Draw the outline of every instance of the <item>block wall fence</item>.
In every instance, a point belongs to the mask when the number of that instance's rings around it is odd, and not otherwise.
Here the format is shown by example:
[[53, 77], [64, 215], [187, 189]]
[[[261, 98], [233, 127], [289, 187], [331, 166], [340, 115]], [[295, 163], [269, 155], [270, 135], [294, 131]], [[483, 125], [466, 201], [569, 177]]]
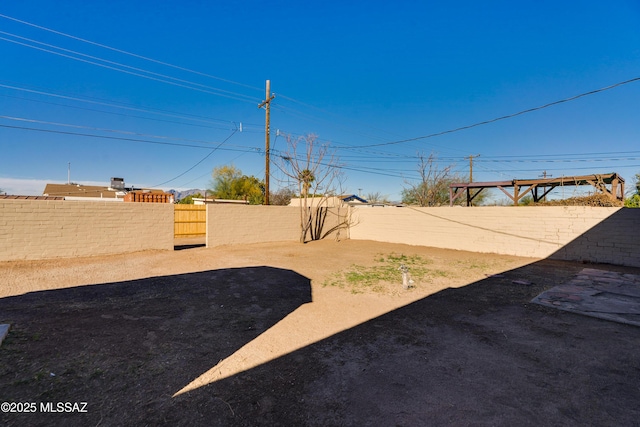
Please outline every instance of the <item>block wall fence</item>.
[[[209, 204], [207, 208], [207, 233], [206, 238], [207, 246], [210, 247], [233, 244], [242, 244], [266, 242], [287, 241], [298, 242], [300, 238], [300, 208], [289, 206], [269, 206]], [[332, 208], [328, 212], [323, 230], [328, 231], [342, 221], [349, 210], [345, 208], [338, 211]], [[331, 233], [328, 238], [347, 238], [348, 230], [342, 230], [337, 233]]]
[[52, 258], [103, 255], [156, 249], [165, 250], [173, 250], [174, 210], [171, 204], [94, 202], [72, 201], [15, 200], [0, 200], [0, 261], [15, 260], [28, 260]]
[[[591, 207], [447, 207], [431, 208], [357, 207], [350, 210], [350, 227], [328, 238], [366, 240], [538, 258], [549, 258], [613, 264], [640, 267], [640, 209]], [[174, 205], [170, 204], [24, 200], [0, 199], [0, 261], [103, 255], [148, 250], [174, 250]], [[208, 248], [223, 245], [281, 241], [298, 242], [300, 230], [299, 208], [282, 206], [206, 205], [206, 241]], [[325, 231], [345, 219], [347, 209], [328, 213]]]
[[604, 263], [640, 267], [640, 209], [568, 206], [564, 207], [535, 207], [445, 207], [431, 208], [357, 207], [352, 214], [351, 239], [410, 244], [476, 252], [494, 253], [539, 258], [547, 258]]

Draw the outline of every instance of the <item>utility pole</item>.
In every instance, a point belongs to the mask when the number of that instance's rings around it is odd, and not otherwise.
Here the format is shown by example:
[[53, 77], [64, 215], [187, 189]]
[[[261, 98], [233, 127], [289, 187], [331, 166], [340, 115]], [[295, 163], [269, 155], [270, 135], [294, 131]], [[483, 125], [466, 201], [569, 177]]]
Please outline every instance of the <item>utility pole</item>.
[[[540, 176], [543, 177], [545, 179], [547, 178], [547, 174], [546, 170], [544, 171], [543, 171], [542, 175], [539, 175], [540, 178]], [[543, 193], [547, 192], [546, 191], [546, 185], [543, 185]], [[546, 193], [543, 197], [543, 201], [546, 202]], [[551, 176], [553, 175], [548, 175]]]
[[270, 166], [270, 102], [276, 97], [270, 93], [270, 80], [266, 80], [266, 95], [265, 100], [258, 105], [259, 108], [265, 107], [265, 193], [264, 204], [269, 206], [269, 188]]
[[469, 181], [470, 183], [473, 182], [473, 159], [477, 157], [480, 157], [480, 154], [476, 155], [472, 155], [468, 156], [470, 163], [470, 170]]

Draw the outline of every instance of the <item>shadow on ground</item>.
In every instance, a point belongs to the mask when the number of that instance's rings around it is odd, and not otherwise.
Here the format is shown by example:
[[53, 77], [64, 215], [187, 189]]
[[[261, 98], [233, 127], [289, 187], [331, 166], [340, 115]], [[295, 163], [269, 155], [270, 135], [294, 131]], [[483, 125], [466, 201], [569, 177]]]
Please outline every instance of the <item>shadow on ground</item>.
[[202, 236], [195, 237], [183, 238], [178, 238], [174, 239], [174, 250], [177, 251], [202, 247], [206, 247], [206, 237]]
[[207, 247], [205, 243], [200, 243], [196, 244], [186, 244], [174, 245], [174, 250], [177, 251], [183, 250], [192, 249], [203, 247]]
[[[638, 425], [640, 392], [640, 328], [560, 311], [529, 303], [538, 293], [571, 279], [585, 265], [560, 261], [545, 260], [456, 289], [448, 289], [245, 372], [172, 398], [172, 394], [305, 302], [310, 301], [309, 280], [294, 273], [265, 267], [214, 271], [31, 294], [0, 300], [0, 316], [16, 325], [0, 350], [0, 388], [5, 401], [88, 401], [89, 414], [0, 414], [4, 425], [49, 425], [53, 422], [69, 425], [371, 426], [476, 425]], [[636, 273], [637, 269], [593, 266]]]
[[[0, 323], [11, 323], [11, 330], [0, 349], [0, 386], [2, 401], [37, 403], [37, 413], [0, 413], [0, 425], [153, 425], [206, 423], [204, 417], [211, 413], [223, 414], [230, 409], [219, 397], [210, 394], [194, 407], [190, 401], [171, 399], [174, 393], [220, 360], [225, 358], [266, 330], [301, 305], [311, 301], [310, 280], [294, 272], [270, 267], [255, 267], [210, 271], [32, 293], [0, 299]], [[87, 402], [87, 414], [41, 413], [40, 402]]]
[[528, 302], [537, 294], [572, 277], [584, 267], [580, 264], [546, 260], [462, 287], [445, 290], [249, 371], [210, 385], [180, 397], [185, 409], [205, 404], [212, 394], [230, 404], [226, 411], [216, 412], [215, 425], [374, 426], [505, 425], [532, 426], [551, 425], [636, 425], [639, 418], [640, 380], [640, 328], [542, 307]]

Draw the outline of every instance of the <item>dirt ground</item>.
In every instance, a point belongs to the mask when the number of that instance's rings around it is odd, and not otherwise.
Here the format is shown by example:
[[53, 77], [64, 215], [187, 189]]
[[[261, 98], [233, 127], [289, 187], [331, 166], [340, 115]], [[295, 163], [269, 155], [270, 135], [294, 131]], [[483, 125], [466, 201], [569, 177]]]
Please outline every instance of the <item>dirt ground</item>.
[[[350, 426], [637, 425], [640, 418], [640, 328], [552, 309], [529, 303], [540, 292], [568, 281], [585, 266], [578, 263], [531, 259], [363, 241], [321, 242], [307, 244], [279, 243], [208, 248], [185, 246], [183, 250], [61, 260], [0, 262], [0, 322], [12, 325], [0, 349], [0, 383], [0, 424], [11, 426], [63, 425], [74, 426], [166, 425], [275, 426]], [[363, 277], [383, 259], [415, 259], [412, 268], [425, 272], [409, 289], [403, 289], [400, 270], [396, 279], [365, 289], [346, 278]], [[588, 267], [639, 274], [637, 269], [592, 264]]]

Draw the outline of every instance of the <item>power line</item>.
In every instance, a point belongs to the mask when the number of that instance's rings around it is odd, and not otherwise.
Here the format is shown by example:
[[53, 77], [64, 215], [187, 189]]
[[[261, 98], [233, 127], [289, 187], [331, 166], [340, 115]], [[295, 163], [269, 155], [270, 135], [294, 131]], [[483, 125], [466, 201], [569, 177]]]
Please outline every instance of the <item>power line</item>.
[[[372, 174], [401, 178], [406, 178], [405, 174], [393, 173], [388, 173], [389, 169], [373, 168], [358, 168], [342, 164], [324, 162], [323, 160], [319, 162], [313, 162], [318, 165], [335, 169], [340, 169]], [[300, 161], [307, 161], [306, 157], [299, 155], [297, 157], [293, 157], [288, 153], [276, 149], [277, 153], [272, 152], [272, 154], [281, 159], [286, 161], [294, 158]], [[278, 162], [273, 163], [283, 172], [285, 172]], [[397, 169], [396, 171], [406, 172], [406, 169]]]
[[[144, 137], [169, 140], [190, 142], [206, 144], [213, 144], [209, 141], [181, 138], [158, 135], [153, 135], [136, 132], [112, 129], [86, 126], [55, 122], [45, 121], [33, 119], [0, 115], [0, 119], [46, 125], [88, 130], [102, 132], [116, 133], [134, 136]], [[239, 129], [235, 128], [234, 133]]]
[[[155, 141], [139, 139], [100, 135], [82, 133], [44, 129], [4, 125], [0, 124], [0, 127], [13, 129], [26, 130], [58, 134], [88, 137], [115, 140], [144, 143], [195, 148], [210, 148], [199, 145], [182, 144], [160, 141]], [[413, 175], [403, 170], [402, 171], [406, 173], [389, 173], [389, 169], [375, 168], [361, 168], [345, 165], [333, 165], [320, 162], [321, 165], [338, 169], [364, 173], [407, 179]], [[223, 148], [219, 146], [230, 138], [235, 132], [212, 151], [217, 150], [234, 151], [246, 153], [263, 153], [259, 148], [241, 150], [237, 149]], [[583, 170], [589, 168], [581, 167], [569, 168], [555, 169], [547, 168], [547, 170], [553, 170], [557, 171], [566, 170]], [[523, 172], [530, 171], [539, 171], [539, 169], [515, 169], [511, 170], [504, 170], [501, 172], [519, 171]], [[187, 173], [208, 158], [210, 154], [184, 173], [176, 177], [177, 178]], [[640, 165], [629, 165], [629, 167], [639, 167]], [[277, 155], [284, 160], [285, 155]], [[610, 166], [601, 166], [604, 168]], [[279, 169], [280, 165], [276, 164]]]
[[[299, 111], [283, 105], [278, 103], [279, 104], [274, 104], [273, 108], [281, 111], [288, 114], [309, 120], [313, 121], [320, 122], [326, 121], [326, 119], [322, 119], [315, 116], [311, 114], [299, 112]], [[361, 132], [353, 131], [350, 127], [346, 126], [341, 126], [339, 127], [348, 132], [363, 136], [370, 139], [385, 140], [385, 138], [376, 135], [366, 134]], [[311, 105], [299, 102], [303, 106], [324, 112], [331, 115], [338, 117], [343, 118], [343, 117], [333, 113], [327, 112]], [[293, 100], [292, 98], [284, 96], [279, 94], [283, 99], [289, 100]], [[384, 131], [374, 129], [379, 133]], [[353, 119], [349, 119], [350, 121], [354, 121]], [[335, 125], [335, 121], [331, 123]]]
[[[592, 167], [565, 167], [563, 168], [546, 168], [546, 172], [552, 171], [575, 170], [592, 170]], [[503, 172], [540, 172], [540, 168], [528, 169], [522, 169], [505, 169], [501, 171]], [[606, 169], [610, 170], [615, 168], [615, 166], [604, 165], [606, 166], [600, 166], [600, 169]], [[640, 164], [633, 164], [631, 165], [627, 165], [624, 167], [640, 167]], [[486, 170], [489, 172], [494, 172], [490, 170]], [[640, 159], [635, 159], [638, 160]]]
[[208, 74], [154, 59], [109, 46], [58, 31], [9, 16], [0, 13], [0, 17], [10, 20], [42, 30], [89, 44], [123, 54], [179, 70], [218, 80], [223, 82], [261, 91], [261, 89], [248, 85], [230, 80]]
[[[0, 94], [3, 97], [38, 103], [79, 110], [98, 113], [118, 116], [122, 117], [153, 121], [158, 122], [176, 124], [186, 126], [199, 127], [208, 129], [227, 130], [234, 129], [229, 127], [214, 126], [201, 124], [181, 122], [176, 120], [171, 120], [155, 118], [116, 112], [89, 108], [40, 100], [24, 98], [20, 97], [3, 94]], [[228, 122], [229, 125], [233, 125], [233, 122]]]
[[[179, 188], [183, 188], [189, 184], [210, 174], [212, 172], [208, 172], [206, 173], [201, 175], [197, 177], [192, 179], [189, 181], [178, 186]], [[248, 153], [245, 152], [238, 155], [227, 162], [229, 164], [233, 164], [234, 161]]]
[[[335, 148], [337, 150], [347, 150], [366, 153], [377, 155], [389, 156], [396, 157], [416, 157], [414, 156], [410, 156], [393, 152], [378, 150], [362, 149], [360, 146], [352, 145], [335, 141], [331, 141], [326, 139], [320, 139], [319, 137], [318, 142], [326, 144], [327, 146]], [[293, 137], [301, 138], [306, 136], [306, 135], [288, 132], [286, 131], [280, 130], [280, 134], [284, 134]]]
[[[254, 103], [259, 99], [244, 95], [180, 79], [114, 62], [72, 51], [69, 52], [105, 62], [107, 64], [103, 64], [86, 59], [76, 57], [63, 53], [54, 51], [3, 37], [0, 37], [0, 39], [9, 42], [49, 53], [82, 62], [119, 72], [179, 87], [240, 101]], [[136, 71], [124, 70], [108, 64], [111, 64], [131, 69]], [[68, 51], [64, 48], [54, 47], [63, 51]], [[170, 79], [176, 81], [163, 80]], [[146, 73], [151, 75], [140, 74]], [[200, 86], [194, 87], [189, 85]], [[35, 42], [41, 44], [45, 43]]]
[[568, 102], [590, 95], [605, 91], [627, 84], [635, 82], [640, 80], [640, 77], [636, 77], [625, 81], [619, 82], [609, 86], [587, 92], [567, 98], [556, 101], [536, 107], [520, 111], [519, 112], [472, 124], [432, 134], [407, 139], [376, 144], [363, 145], [359, 147], [374, 147], [399, 144], [414, 141], [431, 138], [457, 132], [484, 125], [511, 118], [528, 113], [536, 111], [560, 104]]
[[[599, 157], [588, 157], [565, 159], [567, 158], [556, 158], [534, 159], [530, 158], [520, 159], [502, 159], [498, 160], [485, 158], [481, 160], [476, 160], [476, 163], [572, 163], [615, 161], [627, 161], [640, 159], [640, 157], [602, 157], [603, 155], [612, 154], [625, 154], [640, 153], [640, 151], [630, 151], [628, 152], [592, 153], [583, 153], [587, 156], [592, 155], [596, 155]], [[160, 135], [153, 135], [129, 131], [63, 123], [0, 115], [1, 119], [54, 126], [66, 127], [102, 132], [118, 133], [135, 136], [177, 141], [192, 142], [206, 144], [211, 144], [211, 141], [172, 137]], [[413, 156], [403, 160], [381, 160], [374, 158], [364, 158], [360, 156], [349, 156], [356, 161], [360, 160], [360, 163], [405, 163], [415, 161]], [[381, 171], [398, 171], [405, 169], [377, 168], [363, 168]], [[238, 146], [253, 151], [261, 152], [260, 147], [250, 147]], [[22, 129], [43, 131], [43, 129], [23, 128]], [[437, 158], [440, 163], [447, 159]], [[274, 153], [283, 151], [273, 149]], [[236, 128], [232, 134], [239, 130]], [[183, 144], [177, 144], [183, 146], [190, 146]]]
[[[273, 108], [282, 112], [316, 122], [324, 122], [329, 121], [326, 119], [322, 119], [306, 113], [301, 113], [288, 107], [284, 107], [280, 104], [274, 104]], [[367, 133], [359, 132], [346, 125], [337, 127], [346, 132], [371, 140], [378, 140], [383, 141], [387, 139], [376, 135], [372, 135]], [[363, 147], [369, 147], [367, 146], [362, 146], [352, 145], [344, 143], [340, 143], [336, 141], [332, 141], [330, 145], [341, 149], [360, 150], [364, 151]], [[458, 152], [463, 153], [463, 150], [442, 146], [435, 144], [429, 144], [438, 149], [454, 152]], [[300, 102], [301, 105], [307, 106], [322, 111], [322, 110], [304, 103]], [[337, 126], [335, 120], [330, 122], [335, 126]], [[344, 117], [335, 114], [331, 114], [337, 117], [344, 118]], [[282, 98], [291, 99], [291, 98], [285, 96], [281, 96]], [[354, 122], [351, 118], [345, 118], [349, 121]], [[292, 135], [296, 135], [294, 132]]]
[[[256, 98], [241, 94], [185, 80], [158, 73], [109, 60], [75, 51], [24, 37], [14, 34], [0, 31], [0, 33], [5, 35], [41, 45], [68, 53], [77, 55], [94, 60], [101, 61], [112, 65], [126, 68], [134, 71], [151, 74], [150, 75], [174, 80], [177, 82], [194, 85], [214, 91], [218, 91], [230, 95], [247, 98], [246, 101], [253, 102]], [[16, 41], [0, 37], [0, 40], [4, 40], [9, 42], [18, 44], [35, 49], [42, 50], [46, 52], [58, 55], [99, 66], [104, 66], [103, 64], [95, 63], [91, 61], [87, 61], [67, 55], [61, 54], [57, 52], [39, 48], [35, 46], [31, 46], [25, 43], [21, 43]], [[113, 69], [121, 72], [128, 73], [127, 71], [105, 66], [107, 68]], [[134, 73], [129, 73], [131, 74], [146, 78], [151, 78], [146, 76]], [[172, 82], [164, 82], [170, 84]]]
[[[630, 80], [607, 87], [555, 102], [506, 116], [501, 117], [472, 125], [443, 132], [436, 134], [399, 141], [360, 146], [333, 146], [341, 150], [352, 150], [364, 152], [363, 148], [370, 147], [388, 145], [428, 138], [469, 128], [513, 117], [561, 103], [571, 101], [587, 95], [614, 88], [614, 87], [629, 83], [640, 79], [639, 77], [634, 79]], [[186, 71], [192, 72], [209, 77], [216, 78], [215, 76], [211, 76], [191, 70], [165, 63], [138, 55], [110, 47], [69, 35], [51, 30], [23, 21], [0, 14], [0, 16], [9, 19], [49, 31], [98, 46], [129, 55], [154, 62], [160, 64], [169, 66]], [[113, 64], [123, 67], [151, 74], [178, 81], [186, 82], [192, 84], [202, 86], [197, 83], [189, 82], [185, 80], [177, 79], [173, 77], [164, 75], [118, 63], [72, 51], [56, 46], [43, 43], [8, 33], [2, 32], [2, 33], [43, 45], [69, 52], [86, 57]], [[302, 105], [308, 108], [313, 108], [319, 111], [326, 113], [326, 111], [320, 109], [285, 96], [281, 97]], [[84, 128], [101, 131], [114, 131], [112, 130], [95, 128], [81, 127]], [[234, 82], [228, 81], [228, 82], [260, 90], [260, 89]], [[393, 169], [386, 169], [378, 168], [377, 171], [393, 171]], [[148, 136], [150, 135], [138, 134], [133, 133], [131, 134], [142, 136]], [[397, 154], [387, 153], [388, 156], [397, 156]], [[118, 71], [125, 72], [127, 70], [121, 70], [116, 68], [112, 68]], [[15, 43], [16, 40], [2, 39]], [[360, 159], [365, 162], [366, 157], [362, 156]], [[25, 45], [32, 48], [39, 49], [38, 47]], [[46, 131], [42, 129], [31, 129], [38, 131]], [[96, 135], [87, 135], [93, 137], [101, 137]], [[141, 75], [141, 77], [150, 78], [149, 76]], [[78, 60], [83, 60], [79, 58], [69, 57]], [[96, 64], [94, 65], [104, 66], [104, 64]], [[59, 55], [59, 52], [50, 52]], [[357, 155], [351, 158], [358, 159]], [[124, 140], [128, 140], [128, 138], [121, 138]], [[149, 142], [151, 141], [140, 141], [138, 142]], [[183, 144], [174, 144], [179, 145], [188, 146]], [[211, 89], [218, 90], [215, 87]], [[245, 95], [237, 94], [244, 97]], [[165, 82], [170, 84], [173, 82]], [[158, 136], [150, 136], [154, 138]], [[224, 81], [224, 79], [219, 79]]]
[[[174, 112], [172, 111], [154, 108], [143, 108], [120, 103], [107, 102], [99, 98], [85, 98], [49, 92], [39, 89], [32, 89], [10, 85], [0, 83], [0, 87], [18, 91], [58, 98], [78, 102], [105, 106], [118, 109], [141, 112], [151, 114], [200, 122], [205, 123], [220, 123], [235, 124], [236, 122], [228, 120], [219, 119], [191, 114]], [[243, 123], [244, 126], [258, 126], [260, 125]], [[78, 108], [82, 109], [81, 107], [67, 106], [71, 108]], [[91, 111], [101, 111], [99, 110], [88, 110]], [[137, 116], [128, 116], [132, 118]], [[34, 101], [37, 102], [44, 102], [42, 101]]]
[[218, 148], [232, 137], [238, 130], [234, 130], [228, 137], [221, 142], [215, 147], [204, 157], [199, 161], [191, 167], [185, 171], [171, 179], [158, 184], [154, 186], [155, 188], [173, 181], [179, 178], [192, 170], [212, 155]]
[[[549, 154], [537, 154], [533, 156], [527, 156], [527, 158], [534, 157], [573, 157], [582, 155], [587, 156], [597, 156], [619, 154], [640, 154], [640, 150], [635, 150], [631, 151], [605, 152], [601, 152], [583, 153], [585, 152], [577, 153], [571, 153]], [[492, 159], [513, 158], [518, 158], [523, 156], [509, 155], [497, 155], [493, 156], [483, 156], [483, 159]], [[479, 160], [484, 161], [486, 160]]]
[[[639, 77], [609, 86], [550, 103], [537, 107], [525, 110], [512, 114], [469, 125], [433, 134], [396, 141], [349, 147], [338, 147], [342, 149], [361, 149], [367, 147], [371, 147], [398, 144], [435, 137], [507, 119], [562, 103], [572, 101], [582, 97], [614, 88], [626, 84], [640, 80]], [[0, 17], [42, 30], [126, 55], [183, 71], [256, 90], [261, 90], [260, 88], [233, 81], [197, 71], [126, 51], [68, 34], [2, 14]], [[87, 55], [22, 37], [11, 33], [0, 32], [9, 35], [36, 43], [52, 47], [120, 66], [160, 76], [170, 79], [208, 88], [213, 90], [225, 92], [244, 97], [244, 95], [222, 90], [160, 74], [113, 62], [100, 58]], [[338, 116], [333, 113], [280, 94], [280, 97], [308, 108], [314, 109], [321, 112]], [[162, 81], [169, 84], [175, 84], [175, 82]], [[18, 43], [14, 40], [3, 39], [11, 42]], [[278, 106], [286, 111], [287, 107]], [[115, 69], [118, 71], [127, 72], [126, 70]], [[198, 90], [197, 88], [186, 86], [191, 89]], [[148, 76], [140, 75], [145, 78], [153, 78]], [[26, 45], [26, 46], [37, 49], [37, 47]], [[83, 59], [71, 57], [72, 59], [81, 60]], [[106, 66], [103, 64], [94, 64], [100, 66]], [[219, 94], [213, 93], [214, 95], [223, 96]], [[60, 52], [50, 52], [56, 54]]]
[[[16, 126], [0, 125], [0, 127], [68, 135], [69, 135], [144, 143], [185, 147], [194, 148], [209, 148], [199, 145], [183, 144], [134, 138], [119, 137], [64, 131]], [[191, 140], [166, 137], [154, 135], [150, 135], [112, 129], [99, 128], [77, 125], [6, 116], [0, 116], [0, 118], [54, 126], [60, 126], [97, 131], [101, 131], [119, 133], [138, 136], [144, 136], [154, 138], [170, 139], [206, 143], [209, 141]], [[320, 164], [335, 168], [359, 172], [393, 177], [406, 178], [406, 169], [375, 168], [365, 167], [357, 167], [345, 165]], [[258, 147], [249, 147], [242, 149], [221, 148], [220, 146], [228, 140], [237, 130], [236, 128], [232, 134], [219, 144], [204, 158], [195, 165], [180, 175], [168, 181], [155, 186], [159, 186], [172, 181], [187, 173], [201, 163], [213, 153], [217, 150], [236, 151], [243, 153], [261, 153], [264, 151]], [[284, 159], [284, 153], [277, 156]], [[283, 153], [280, 149], [272, 152]]]
[[[0, 14], [1, 17], [26, 25], [96, 46], [116, 52], [134, 57], [180, 70], [211, 78], [249, 88], [256, 90], [260, 90], [259, 88], [210, 75], [205, 73], [200, 72], [133, 53], [64, 33], [6, 15]], [[18, 41], [0, 38], [10, 42], [24, 45], [32, 48], [46, 51], [50, 53], [68, 57], [80, 61], [126, 73], [153, 80], [157, 80], [169, 84], [180, 86], [182, 85], [175, 82], [170, 82], [120, 69], [70, 56], [17, 42]], [[22, 37], [17, 35], [2, 32], [22, 39], [75, 53], [76, 54], [96, 59], [105, 62], [159, 76], [200, 86], [204, 86], [172, 77], [113, 62], [100, 58], [87, 55]], [[303, 106], [309, 108], [328, 114], [341, 117], [333, 113], [305, 103], [290, 97], [282, 96], [285, 99]], [[205, 86], [209, 89], [230, 93], [238, 96], [247, 97], [244, 95]], [[366, 135], [356, 131], [356, 133], [367, 138], [384, 139], [376, 136]], [[292, 114], [313, 119], [314, 117], [306, 114], [293, 112]], [[275, 108], [283, 110], [286, 112], [289, 108], [278, 105], [274, 105]], [[214, 95], [227, 97], [232, 99], [241, 100], [227, 95], [213, 93]], [[378, 133], [382, 132], [391, 133], [367, 125]], [[194, 90], [207, 91], [187, 86], [184, 87]]]
[[[0, 127], [4, 128], [20, 130], [24, 130], [55, 134], [88, 137], [93, 138], [114, 140], [132, 142], [147, 143], [152, 144], [183, 147], [206, 149], [212, 149], [209, 147], [200, 145], [184, 144], [162, 141], [156, 141], [134, 138], [130, 138], [93, 134], [45, 129], [34, 128], [22, 126], [13, 126], [0, 124]], [[260, 152], [260, 149], [255, 149], [250, 147], [243, 150], [242, 149], [220, 148], [218, 149], [220, 150], [242, 152], [251, 153]]]
[[640, 157], [625, 157], [611, 158], [599, 157], [597, 158], [585, 158], [563, 159], [523, 159], [517, 160], [513, 159], [507, 160], [479, 160], [476, 162], [493, 163], [565, 163], [588, 162], [615, 161], [636, 160]]

